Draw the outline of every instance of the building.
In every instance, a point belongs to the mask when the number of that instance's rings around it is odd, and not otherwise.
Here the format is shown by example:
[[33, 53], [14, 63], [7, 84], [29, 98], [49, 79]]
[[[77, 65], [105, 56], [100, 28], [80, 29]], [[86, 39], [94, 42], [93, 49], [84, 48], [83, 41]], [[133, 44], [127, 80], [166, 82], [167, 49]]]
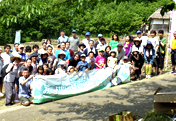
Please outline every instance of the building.
[[169, 29], [170, 20], [170, 16], [172, 12], [170, 11], [164, 14], [164, 16], [161, 15], [160, 12], [162, 8], [162, 6], [158, 8], [148, 19], [149, 22], [150, 20], [150, 30], [156, 30], [157, 31], [162, 29], [162, 31], [163, 29], [165, 33], [168, 33]]

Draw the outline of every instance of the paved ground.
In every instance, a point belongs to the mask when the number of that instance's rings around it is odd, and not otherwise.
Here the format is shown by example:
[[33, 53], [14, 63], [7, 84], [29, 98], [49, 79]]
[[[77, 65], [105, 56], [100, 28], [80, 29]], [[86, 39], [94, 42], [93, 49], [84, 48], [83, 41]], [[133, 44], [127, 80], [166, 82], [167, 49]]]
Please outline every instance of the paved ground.
[[162, 87], [164, 91], [175, 91], [176, 84], [175, 75], [165, 74], [157, 77], [154, 77], [150, 80], [145, 79], [139, 82], [134, 82], [127, 84], [118, 86], [108, 89], [85, 94], [68, 98], [63, 99], [52, 102], [42, 104], [38, 105], [32, 105], [28, 107], [18, 106], [14, 108], [5, 109], [0, 111], [0, 116], [1, 120], [6, 121], [31, 121], [35, 120], [40, 121], [40, 120], [49, 121], [80, 121], [85, 120], [87, 121], [108, 120], [108, 116], [123, 110], [128, 110], [132, 111], [134, 115], [142, 116], [146, 115], [144, 114], [152, 109], [153, 109], [153, 95], [155, 91], [158, 87]]

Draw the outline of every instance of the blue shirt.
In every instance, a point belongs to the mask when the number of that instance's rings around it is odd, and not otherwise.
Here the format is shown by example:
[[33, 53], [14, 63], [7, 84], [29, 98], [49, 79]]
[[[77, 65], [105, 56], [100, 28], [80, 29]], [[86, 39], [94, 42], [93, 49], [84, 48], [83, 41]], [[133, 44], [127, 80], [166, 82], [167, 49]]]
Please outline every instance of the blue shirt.
[[[63, 59], [66, 60], [67, 60], [71, 58], [70, 56], [70, 52], [68, 50], [64, 50], [64, 51], [66, 55], [67, 56]], [[60, 51], [63, 51], [60, 49], [58, 50], [56, 50], [55, 55], [56, 58], [58, 58], [58, 53], [59, 55]]]
[[26, 53], [17, 53], [22, 57], [20, 58], [24, 60], [25, 63], [26, 61]]
[[64, 35], [64, 37], [60, 36], [58, 39], [58, 43], [60, 44], [62, 42], [68, 42], [69, 38], [68, 37]]
[[86, 62], [79, 61], [77, 65], [78, 68], [79, 64], [81, 65], [78, 70], [80, 72], [81, 71], [85, 71], [88, 67], [89, 69], [89, 64], [85, 61]]
[[21, 82], [23, 82], [27, 79], [23, 76], [19, 78], [19, 98], [22, 96], [27, 98], [31, 97], [30, 84], [31, 86], [32, 80], [31, 78], [26, 84], [22, 85], [21, 86]]

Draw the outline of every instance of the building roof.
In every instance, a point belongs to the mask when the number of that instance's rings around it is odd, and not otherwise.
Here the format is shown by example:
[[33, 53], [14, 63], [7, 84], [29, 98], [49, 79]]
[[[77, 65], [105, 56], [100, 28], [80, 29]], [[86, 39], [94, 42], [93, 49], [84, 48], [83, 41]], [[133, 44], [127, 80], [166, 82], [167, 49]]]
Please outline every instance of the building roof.
[[169, 20], [170, 19], [171, 11], [168, 12], [164, 14], [164, 16], [161, 15], [160, 12], [163, 6], [162, 6], [158, 8], [157, 9], [148, 19], [148, 21], [151, 21], [153, 19], [168, 19]]

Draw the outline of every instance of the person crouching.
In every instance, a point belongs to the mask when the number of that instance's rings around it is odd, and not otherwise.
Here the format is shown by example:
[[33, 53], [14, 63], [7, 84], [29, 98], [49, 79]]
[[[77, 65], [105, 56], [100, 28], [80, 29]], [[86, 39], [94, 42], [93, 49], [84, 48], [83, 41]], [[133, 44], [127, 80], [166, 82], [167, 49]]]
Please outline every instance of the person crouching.
[[19, 79], [19, 99], [21, 104], [25, 106], [27, 106], [33, 103], [33, 97], [31, 95], [31, 91], [30, 86], [31, 88], [32, 78], [35, 76], [33, 75], [29, 75], [29, 70], [26, 68], [24, 68], [22, 72], [22, 75]]

